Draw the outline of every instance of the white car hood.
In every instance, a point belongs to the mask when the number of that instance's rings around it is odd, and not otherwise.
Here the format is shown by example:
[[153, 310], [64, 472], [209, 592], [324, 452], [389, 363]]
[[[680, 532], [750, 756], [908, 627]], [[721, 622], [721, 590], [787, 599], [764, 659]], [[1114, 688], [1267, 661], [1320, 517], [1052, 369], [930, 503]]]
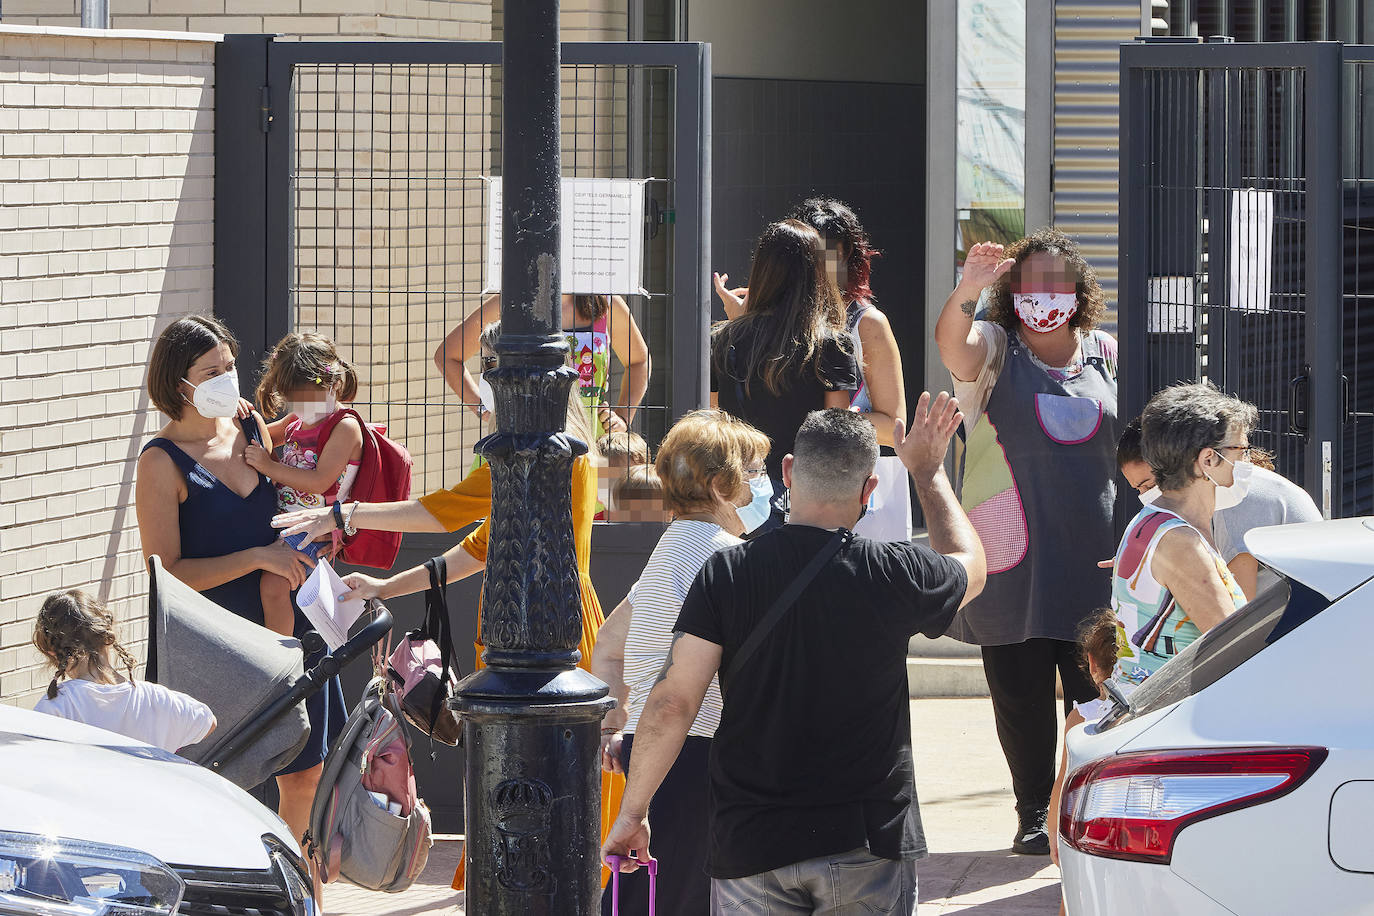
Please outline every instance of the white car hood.
[[271, 832], [290, 848], [298, 850], [282, 820], [250, 796], [216, 774], [169, 753], [113, 733], [49, 715], [0, 705], [0, 829], [79, 839], [140, 850], [168, 864], [215, 868], [264, 869], [272, 867], [261, 838]]
[[1245, 548], [1262, 563], [1316, 591], [1332, 601], [1374, 577], [1374, 518], [1351, 518], [1253, 529], [1244, 536]]

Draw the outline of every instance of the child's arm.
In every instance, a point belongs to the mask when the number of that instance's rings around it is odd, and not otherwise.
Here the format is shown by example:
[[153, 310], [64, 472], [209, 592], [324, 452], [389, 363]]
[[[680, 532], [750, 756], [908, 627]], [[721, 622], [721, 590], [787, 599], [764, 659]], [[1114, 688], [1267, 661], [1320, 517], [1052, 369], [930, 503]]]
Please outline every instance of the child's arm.
[[474, 412], [479, 412], [480, 400], [477, 384], [466, 367], [466, 361], [479, 353], [481, 332], [486, 325], [500, 318], [500, 294], [493, 294], [483, 301], [480, 307], [465, 317], [462, 322], [449, 332], [434, 353], [433, 360], [443, 377], [447, 386], [462, 398]]
[[1061, 753], [1060, 768], [1052, 790], [1046, 822], [1051, 857], [1054, 864], [1059, 865], [1059, 854], [1057, 845], [1060, 799], [1066, 775], [1067, 757], [1067, 734], [1070, 729], [1086, 721], [1076, 708], [1070, 711], [1066, 717], [1064, 731], [1065, 738]]
[[245, 459], [249, 465], [275, 482], [291, 487], [303, 493], [322, 494], [338, 480], [351, 460], [357, 460], [361, 457], [363, 440], [361, 428], [355, 417], [349, 416], [338, 422], [331, 432], [322, 450], [315, 469], [292, 468], [276, 461], [268, 450], [250, 443], [245, 452]]
[[287, 426], [297, 415], [289, 413], [279, 419], [266, 424], [268, 439], [271, 443], [270, 449], [280, 448], [285, 443], [285, 431]]

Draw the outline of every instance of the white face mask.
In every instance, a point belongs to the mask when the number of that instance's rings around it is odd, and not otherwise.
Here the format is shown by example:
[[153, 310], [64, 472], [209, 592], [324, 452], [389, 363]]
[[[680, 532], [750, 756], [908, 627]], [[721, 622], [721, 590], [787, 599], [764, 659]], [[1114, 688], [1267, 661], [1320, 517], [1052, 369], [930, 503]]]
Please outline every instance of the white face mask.
[[295, 413], [304, 423], [314, 425], [334, 413], [337, 409], [337, 400], [332, 390], [329, 390], [323, 401], [307, 401], [294, 403], [291, 407], [291, 412]]
[[208, 380], [197, 386], [184, 379], [194, 390], [192, 399], [188, 399], [202, 416], [208, 419], [233, 417], [237, 415], [239, 400], [239, 387], [237, 372], [232, 370]]
[[488, 412], [494, 414], [494, 393], [489, 382], [483, 377], [478, 381], [479, 399]]
[[1162, 490], [1157, 486], [1153, 486], [1139, 495], [1140, 502], [1145, 506], [1149, 506], [1159, 499], [1162, 494]]
[[1077, 310], [1076, 293], [1061, 293], [1037, 292], [1013, 294], [1013, 303], [1016, 314], [1027, 328], [1035, 332], [1046, 333], [1057, 329], [1067, 323]]
[[1215, 496], [1215, 511], [1221, 511], [1235, 506], [1241, 503], [1247, 494], [1253, 474], [1254, 466], [1250, 461], [1231, 462], [1218, 452], [1217, 455], [1233, 467], [1233, 483], [1228, 486], [1219, 485], [1204, 471], [1204, 475], [1216, 485]]

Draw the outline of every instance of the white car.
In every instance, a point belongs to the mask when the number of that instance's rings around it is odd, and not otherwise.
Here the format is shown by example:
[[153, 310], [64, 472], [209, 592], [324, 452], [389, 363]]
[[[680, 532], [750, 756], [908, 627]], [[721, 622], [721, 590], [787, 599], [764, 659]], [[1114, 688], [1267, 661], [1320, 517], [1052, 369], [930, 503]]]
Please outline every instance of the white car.
[[203, 916], [237, 914], [260, 916], [315, 916], [317, 911], [305, 865], [286, 825], [274, 813], [220, 776], [167, 752], [97, 728], [9, 706], [0, 706], [0, 913], [27, 916]]
[[1067, 738], [1068, 771], [1059, 818], [1059, 854], [1068, 913], [1082, 914], [1374, 914], [1374, 589], [1374, 519], [1350, 519], [1254, 530], [1246, 538], [1247, 550], [1284, 578], [1178, 655], [1130, 695], [1128, 709], [1072, 731]]

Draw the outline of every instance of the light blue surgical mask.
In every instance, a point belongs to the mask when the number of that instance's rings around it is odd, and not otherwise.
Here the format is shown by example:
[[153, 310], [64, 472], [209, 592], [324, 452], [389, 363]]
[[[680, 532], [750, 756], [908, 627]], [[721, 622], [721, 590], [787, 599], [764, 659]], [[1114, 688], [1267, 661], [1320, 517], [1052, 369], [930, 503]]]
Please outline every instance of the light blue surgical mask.
[[772, 511], [773, 488], [770, 478], [763, 476], [748, 481], [752, 497], [748, 505], [734, 507], [746, 533], [756, 530], [767, 521]]

